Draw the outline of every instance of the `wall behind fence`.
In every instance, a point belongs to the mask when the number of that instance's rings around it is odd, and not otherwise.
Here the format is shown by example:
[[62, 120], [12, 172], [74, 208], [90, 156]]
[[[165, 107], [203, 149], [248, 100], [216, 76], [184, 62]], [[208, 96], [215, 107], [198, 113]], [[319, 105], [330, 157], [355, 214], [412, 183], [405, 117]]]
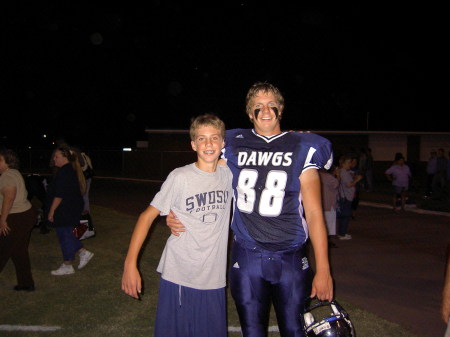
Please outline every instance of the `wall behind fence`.
[[[196, 157], [194, 151], [159, 151], [137, 150], [130, 151], [97, 149], [84, 151], [90, 156], [92, 161], [96, 175], [101, 176], [127, 177], [156, 180], [164, 180], [173, 169], [194, 162]], [[21, 163], [20, 168], [22, 172], [29, 173], [50, 174], [50, 162], [52, 150], [42, 150], [30, 149], [28, 150], [18, 150], [17, 152]]]

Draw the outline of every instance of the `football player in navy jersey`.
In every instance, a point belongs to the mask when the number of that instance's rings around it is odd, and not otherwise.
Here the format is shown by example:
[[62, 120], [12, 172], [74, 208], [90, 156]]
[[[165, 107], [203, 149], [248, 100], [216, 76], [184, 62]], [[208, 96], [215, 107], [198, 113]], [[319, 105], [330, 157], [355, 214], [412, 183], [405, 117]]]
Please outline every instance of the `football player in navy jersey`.
[[[333, 283], [329, 266], [327, 234], [322, 211], [319, 168], [330, 168], [332, 161], [332, 145], [327, 139], [312, 133], [282, 132], [280, 122], [284, 109], [284, 100], [278, 88], [267, 82], [257, 82], [249, 89], [246, 99], [246, 112], [253, 124], [254, 129], [235, 129], [227, 131], [223, 156], [233, 173], [234, 209], [231, 227], [234, 233], [229, 274], [230, 289], [238, 312], [243, 336], [266, 336], [271, 303], [275, 309], [281, 336], [304, 336], [301, 318], [307, 296], [325, 300], [333, 300]], [[315, 271], [312, 283], [309, 276], [311, 271], [306, 254], [306, 243], [309, 237], [312, 244], [315, 263]], [[166, 220], [173, 233], [184, 231], [174, 215], [169, 215]]]

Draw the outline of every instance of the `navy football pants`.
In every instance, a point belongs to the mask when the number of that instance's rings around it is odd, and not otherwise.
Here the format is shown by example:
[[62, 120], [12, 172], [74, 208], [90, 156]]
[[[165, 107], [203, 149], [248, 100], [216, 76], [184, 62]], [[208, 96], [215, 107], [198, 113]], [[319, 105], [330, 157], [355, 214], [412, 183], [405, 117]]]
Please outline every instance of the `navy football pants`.
[[243, 337], [256, 337], [267, 336], [268, 330], [268, 323], [271, 303], [273, 303], [280, 331], [282, 337], [304, 336], [300, 317], [303, 313], [306, 296], [310, 294], [311, 284], [310, 270], [305, 253], [305, 249], [301, 247], [293, 251], [273, 252], [264, 250], [254, 247], [251, 243], [234, 240], [230, 265], [230, 288], [239, 316]]

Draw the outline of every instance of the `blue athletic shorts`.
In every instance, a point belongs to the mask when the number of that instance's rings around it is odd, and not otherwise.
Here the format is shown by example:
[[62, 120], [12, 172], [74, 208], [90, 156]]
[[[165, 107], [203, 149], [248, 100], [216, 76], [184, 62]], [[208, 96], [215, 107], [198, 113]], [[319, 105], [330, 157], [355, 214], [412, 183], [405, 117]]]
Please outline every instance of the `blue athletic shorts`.
[[154, 337], [227, 337], [226, 307], [226, 292], [224, 288], [209, 290], [202, 290], [186, 287], [168, 281], [161, 278], [160, 282]]
[[311, 273], [303, 246], [293, 250], [274, 252], [260, 249], [248, 242], [239, 241], [235, 239], [233, 243], [229, 274], [230, 282], [230, 288], [239, 316], [243, 336], [267, 336], [268, 323], [271, 303], [273, 303], [281, 336], [304, 336], [300, 317], [304, 311], [305, 300], [311, 289]]

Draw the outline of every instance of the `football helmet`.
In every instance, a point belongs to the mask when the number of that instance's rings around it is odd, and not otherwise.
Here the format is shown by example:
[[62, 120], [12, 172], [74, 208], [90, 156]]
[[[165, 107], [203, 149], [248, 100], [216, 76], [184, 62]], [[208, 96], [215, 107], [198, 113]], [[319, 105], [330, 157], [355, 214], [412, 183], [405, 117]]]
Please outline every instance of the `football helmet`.
[[[355, 337], [354, 329], [351, 321], [348, 316], [348, 313], [334, 300], [330, 302], [328, 301], [321, 301], [316, 299], [315, 301], [311, 301], [305, 310], [304, 314], [302, 316], [302, 320], [305, 336], [310, 337]], [[321, 307], [329, 307], [331, 313], [326, 315], [321, 315], [319, 320], [318, 314], [320, 312], [321, 314], [324, 310], [317, 309]]]

